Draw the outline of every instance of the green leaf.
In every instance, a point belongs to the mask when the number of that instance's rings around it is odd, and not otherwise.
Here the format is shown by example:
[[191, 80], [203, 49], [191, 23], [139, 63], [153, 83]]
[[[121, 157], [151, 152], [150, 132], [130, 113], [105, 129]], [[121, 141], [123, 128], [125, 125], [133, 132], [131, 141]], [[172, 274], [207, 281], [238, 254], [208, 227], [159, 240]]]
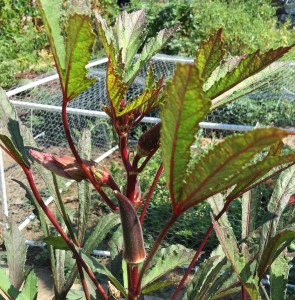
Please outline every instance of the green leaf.
[[[217, 97], [212, 100], [211, 110], [215, 109], [224, 105], [231, 102], [241, 98], [241, 97], [253, 92], [266, 86], [270, 86], [276, 79], [280, 71], [286, 67], [287, 63], [285, 62], [275, 62], [268, 66], [264, 69], [256, 74], [244, 80], [227, 91], [221, 94]], [[209, 89], [209, 87], [213, 80], [214, 76], [212, 76], [208, 81], [208, 83], [206, 83], [205, 90]], [[229, 62], [225, 65], [229, 68], [229, 72], [236, 64], [228, 67]], [[234, 57], [235, 62], [239, 62], [241, 60], [236, 60]], [[226, 72], [224, 73], [221, 77], [225, 76]], [[227, 69], [224, 66], [223, 69]]]
[[222, 29], [219, 29], [215, 34], [211, 35], [209, 39], [201, 42], [196, 54], [195, 63], [196, 67], [200, 70], [201, 76], [203, 78], [206, 80], [219, 65], [227, 51], [223, 48], [224, 45], [221, 34], [222, 34]]
[[19, 163], [21, 163], [29, 167], [30, 163], [28, 160], [27, 152], [26, 152], [23, 139], [21, 135], [20, 129], [20, 125], [17, 120], [17, 116], [16, 112], [14, 108], [8, 99], [4, 90], [0, 88], [0, 111], [1, 129], [2, 137], [1, 139], [3, 143], [2, 147], [4, 147], [15, 155]]
[[26, 278], [23, 289], [16, 299], [17, 300], [33, 300], [37, 299], [37, 295], [38, 291], [37, 286], [37, 278], [33, 270], [31, 270]]
[[105, 20], [95, 11], [95, 15], [96, 19], [97, 29], [100, 39], [101, 42], [104, 48], [104, 50], [106, 54], [109, 59], [114, 65], [115, 67], [116, 61], [116, 57], [118, 54], [118, 50], [117, 52], [113, 43], [114, 39], [112, 30], [108, 27]]
[[258, 162], [254, 165], [251, 166], [252, 173], [247, 176], [245, 176], [242, 182], [236, 185], [236, 186], [231, 193], [229, 197], [237, 197], [234, 195], [238, 195], [248, 190], [262, 182], [267, 178], [271, 176], [280, 171], [281, 170], [274, 169], [282, 165], [290, 164], [294, 163], [295, 159], [295, 154], [288, 154], [290, 155], [274, 156], [269, 156], [265, 157], [262, 161]]
[[112, 61], [110, 60], [109, 59], [107, 70], [106, 86], [107, 88], [108, 98], [112, 107], [113, 115], [117, 115], [120, 111], [121, 105], [121, 100], [125, 98], [127, 91], [127, 86], [124, 82], [122, 76], [123, 75], [120, 75], [116, 72], [115, 67]]
[[136, 77], [138, 73], [150, 58], [153, 56], [166, 45], [173, 36], [176, 31], [180, 25], [181, 24], [178, 24], [170, 28], [164, 29], [163, 29], [158, 32], [157, 36], [151, 38], [143, 48], [143, 49], [136, 62], [133, 66], [132, 70], [129, 71], [126, 78], [126, 82], [131, 83], [129, 82], [133, 82], [134, 78]]
[[118, 214], [111, 213], [109, 214], [101, 217], [97, 224], [96, 225], [88, 239], [86, 241], [83, 248], [86, 253], [90, 253], [106, 236], [114, 227], [120, 223], [120, 219]]
[[223, 255], [219, 256], [219, 255], [215, 256], [215, 251], [210, 257], [203, 262], [198, 269], [189, 285], [185, 294], [183, 297], [183, 300], [206, 299], [211, 295], [207, 294], [209, 290], [216, 278], [218, 278], [223, 267], [226, 262]]
[[267, 266], [261, 261], [265, 250], [264, 250], [266, 246], [269, 242], [271, 238], [275, 236], [277, 227], [282, 214], [287, 205], [291, 195], [295, 193], [295, 164], [280, 174], [275, 188], [269, 201], [267, 208], [268, 212], [273, 216], [270, 220], [263, 224], [261, 237], [260, 244], [260, 250], [258, 260], [258, 264], [260, 269], [259, 273], [261, 277]]
[[157, 83], [156, 81], [155, 87], [151, 89], [149, 88], [145, 89], [142, 94], [138, 95], [131, 103], [127, 104], [125, 108], [121, 111], [116, 114], [117, 116], [121, 116], [138, 108], [144, 108], [144, 113], [147, 113], [147, 110], [152, 110], [155, 106], [155, 104], [159, 98], [159, 94], [162, 88], [163, 84], [163, 80], [164, 78], [160, 79]]
[[164, 288], [174, 284], [177, 282], [170, 280], [166, 280], [164, 281], [157, 281], [153, 282], [142, 289], [142, 293], [143, 295], [147, 295], [148, 294]]
[[212, 300], [223, 299], [230, 296], [241, 292], [241, 287], [236, 287], [234, 288], [228, 289], [225, 291], [223, 291], [215, 295], [211, 298]]
[[19, 165], [23, 165], [27, 167], [29, 167], [29, 166], [26, 161], [16, 147], [12, 141], [9, 137], [3, 134], [0, 134], [0, 146], [6, 151], [11, 154], [11, 155], [16, 161]]
[[62, 80], [67, 101], [71, 100], [85, 90], [96, 81], [94, 78], [87, 78], [87, 71], [85, 67], [91, 57], [92, 52], [92, 48], [95, 40], [95, 36], [90, 25], [89, 15], [83, 15], [75, 14], [70, 16], [68, 22], [66, 46], [65, 49], [66, 49], [65, 72], [63, 73]]
[[25, 273], [24, 269], [25, 267], [26, 255], [28, 246], [25, 244], [25, 240], [22, 233], [18, 228], [17, 224], [12, 220], [8, 218], [8, 222], [9, 228], [5, 232], [4, 236], [5, 244], [7, 251], [7, 259], [9, 270], [9, 277], [10, 281], [16, 289], [20, 289], [20, 288], [23, 283], [25, 279]]
[[157, 251], [150, 264], [150, 268], [146, 272], [143, 278], [142, 287], [145, 287], [159, 278], [163, 275], [176, 268], [177, 267], [190, 263], [194, 255], [193, 251], [181, 245], [171, 245], [166, 248], [162, 248]]
[[98, 274], [106, 275], [112, 283], [112, 284], [116, 286], [116, 288], [120, 290], [120, 291], [124, 297], [128, 297], [124, 288], [121, 284], [105, 266], [101, 264], [93, 257], [83, 251], [80, 250], [80, 254], [81, 254], [83, 259], [94, 272]]
[[49, 237], [45, 237], [43, 241], [49, 245], [53, 246], [55, 249], [66, 250], [70, 250], [68, 245], [65, 241], [61, 236], [47, 236]]
[[8, 125], [8, 129], [11, 135], [11, 139], [16, 148], [21, 154], [23, 161], [25, 161], [26, 165], [29, 166], [30, 166], [30, 161], [29, 163], [27, 152], [24, 145], [24, 141], [21, 134], [20, 130], [20, 126], [17, 120], [9, 119]]
[[182, 186], [187, 170], [189, 162], [191, 158], [190, 153], [190, 148], [195, 140], [195, 135], [199, 128], [199, 123], [204, 119], [208, 112], [210, 107], [210, 102], [204, 96], [202, 90], [203, 82], [200, 78], [199, 70], [191, 65], [182, 65], [178, 64], [176, 69], [172, 81], [167, 84], [166, 91], [166, 100], [161, 111], [162, 128], [161, 129], [161, 145], [165, 176], [169, 189], [173, 205], [180, 201]]
[[[208, 201], [215, 216], [218, 215], [223, 208], [224, 206], [224, 197], [223, 195], [219, 193], [209, 198]], [[229, 231], [230, 229], [233, 236], [233, 231], [230, 223], [227, 216], [227, 215], [226, 211], [219, 219], [219, 223], [224, 227], [226, 227]]]
[[66, 58], [64, 38], [61, 33], [60, 22], [61, 17], [63, 12], [62, 7], [64, 0], [53, 0], [49, 1], [45, 0], [37, 0], [38, 5], [47, 34], [51, 47], [52, 51], [56, 61], [58, 69], [62, 70], [65, 69], [65, 56]]
[[286, 251], [283, 251], [274, 261], [271, 265], [270, 270], [270, 297], [272, 300], [281, 299], [286, 299], [287, 286], [288, 282], [288, 278], [290, 267], [289, 262], [290, 264], [291, 258], [286, 257]]
[[128, 83], [128, 78], [133, 77], [129, 75], [132, 74], [132, 67], [135, 55], [136, 55], [142, 43], [145, 39], [146, 35], [146, 19], [144, 11], [142, 10], [135, 11], [129, 14], [124, 10], [122, 15], [117, 17], [116, 22], [113, 29], [114, 43], [116, 46], [118, 53], [121, 49], [122, 53], [122, 61], [126, 67], [126, 77]]
[[240, 60], [237, 66], [231, 71], [214, 83], [209, 89], [206, 93], [206, 96], [213, 99], [232, 88], [249, 77], [259, 72], [265, 68], [273, 62], [280, 58], [290, 50], [293, 46], [287, 47], [282, 47], [275, 49], [271, 49], [265, 53], [261, 53], [257, 51], [244, 57], [244, 58]]
[[287, 136], [292, 133], [286, 131], [274, 128], [267, 128], [265, 129], [256, 129], [240, 135], [234, 135], [227, 138], [222, 142], [218, 144], [211, 150], [197, 160], [194, 167], [186, 178], [182, 188], [183, 191], [181, 196], [178, 200], [184, 210], [206, 199], [211, 196], [236, 184], [241, 182], [250, 176], [253, 176], [253, 169], [256, 164], [249, 166], [255, 155], [267, 147]]
[[295, 227], [289, 227], [291, 228], [286, 228], [279, 232], [273, 237], [269, 240], [265, 247], [261, 257], [261, 259], [259, 263], [257, 272], [260, 279], [263, 277], [266, 271], [280, 253], [280, 251], [281, 251], [285, 250], [280, 248], [284, 243], [289, 242], [290, 242], [295, 239]]
[[217, 236], [225, 254], [232, 266], [234, 271], [240, 280], [244, 285], [251, 299], [260, 299], [258, 286], [257, 285], [258, 281], [257, 277], [253, 275], [254, 273], [252, 270], [250, 263], [246, 261], [245, 257], [240, 254], [235, 236], [233, 235], [231, 231], [226, 228], [219, 225], [217, 221], [213, 220], [215, 219], [211, 215], [214, 228]]
[[13, 299], [16, 299], [19, 293], [19, 291], [13, 286], [9, 280], [8, 275], [7, 277], [3, 270], [4, 269], [0, 268], [0, 290], [7, 296]]

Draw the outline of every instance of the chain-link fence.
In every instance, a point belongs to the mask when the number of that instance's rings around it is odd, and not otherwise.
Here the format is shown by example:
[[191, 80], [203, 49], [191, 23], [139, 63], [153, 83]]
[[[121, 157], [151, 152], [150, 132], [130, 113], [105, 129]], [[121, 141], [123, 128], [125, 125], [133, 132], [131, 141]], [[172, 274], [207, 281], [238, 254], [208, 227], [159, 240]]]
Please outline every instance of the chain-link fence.
[[[295, 87], [293, 83], [295, 75], [295, 66], [291, 63], [269, 75], [269, 82], [248, 95], [242, 97], [236, 101], [212, 112], [202, 124], [204, 140], [198, 147], [208, 146], [215, 138], [219, 139], [233, 132], [248, 130], [258, 122], [267, 125], [274, 125], [287, 128], [295, 126]], [[29, 128], [37, 143], [38, 147], [44, 151], [60, 155], [69, 154], [66, 140], [63, 130], [61, 118], [61, 109], [62, 97], [57, 75], [47, 74], [31, 83], [28, 87], [21, 87], [7, 92], [9, 98], [16, 108], [19, 119]], [[102, 104], [107, 104], [107, 97], [105, 85], [106, 58], [90, 64], [89, 75], [97, 78], [97, 82], [70, 103], [68, 111], [69, 124], [74, 141], [78, 143], [83, 129], [88, 128], [91, 132], [92, 159], [97, 159], [109, 151], [115, 151], [116, 139], [109, 120], [102, 110]], [[206, 203], [198, 208], [194, 208], [188, 211], [174, 227], [171, 234], [167, 236], [166, 243], [180, 243], [190, 247], [195, 247], [205, 231], [211, 223], [209, 216], [210, 209]], [[10, 158], [5, 155], [4, 160], [5, 177], [10, 214], [14, 214], [16, 221], [23, 227], [29, 223], [30, 217], [22, 224], [31, 211], [30, 205], [25, 201], [25, 193], [14, 180], [25, 180], [20, 169]], [[160, 187], [152, 202], [147, 214], [145, 227], [150, 229], [145, 232], [147, 242], [153, 241], [164, 221], [168, 219], [171, 208], [169, 204], [168, 193]], [[172, 76], [177, 62], [191, 63], [194, 59], [157, 55], [152, 61], [155, 73], [159, 79], [164, 73], [166, 80]], [[147, 66], [140, 73], [128, 92], [128, 99], [132, 99], [144, 89]], [[132, 133], [131, 140], [136, 140], [141, 132], [158, 120], [158, 112], [147, 117], [139, 128]], [[239, 213], [241, 209], [238, 201], [236, 205], [231, 207], [233, 225], [240, 221]], [[28, 238], [36, 237], [36, 229], [32, 223], [26, 233]], [[50, 197], [42, 178], [40, 179], [43, 197]], [[112, 155], [110, 164], [116, 163], [116, 154]], [[212, 239], [212, 248], [215, 243]], [[198, 227], [198, 231], [192, 229]]]

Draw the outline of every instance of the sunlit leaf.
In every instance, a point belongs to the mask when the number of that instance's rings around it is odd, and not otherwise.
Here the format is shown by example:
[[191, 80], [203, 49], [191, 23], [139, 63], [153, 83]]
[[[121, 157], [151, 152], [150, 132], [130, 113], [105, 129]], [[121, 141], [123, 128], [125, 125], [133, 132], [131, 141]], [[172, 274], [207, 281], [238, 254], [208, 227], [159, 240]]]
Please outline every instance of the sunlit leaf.
[[221, 34], [223, 29], [219, 29], [215, 34], [211, 35], [209, 39], [201, 42], [196, 54], [195, 64], [200, 71], [201, 77], [207, 80], [212, 73], [220, 64], [226, 52], [222, 38]]
[[134, 58], [138, 51], [146, 36], [146, 19], [144, 11], [142, 10], [135, 11], [130, 14], [125, 11], [123, 11], [122, 15], [117, 17], [116, 22], [113, 28], [114, 43], [116, 43], [117, 51], [120, 50], [122, 51], [122, 61], [126, 67], [126, 82], [128, 82], [128, 78], [133, 77], [128, 74], [132, 72], [132, 67]]
[[292, 133], [283, 130], [272, 128], [266, 128], [264, 129], [255, 129], [244, 134], [231, 136], [218, 144], [206, 154], [196, 161], [195, 165], [190, 174], [185, 179], [182, 189], [182, 195], [177, 201], [186, 209], [193, 205], [202, 201], [209, 197], [238, 183], [253, 174], [252, 165], [249, 167], [255, 155], [267, 147], [287, 136]]
[[128, 82], [132, 82], [137, 75], [139, 71], [152, 56], [153, 56], [160, 51], [159, 50], [163, 48], [169, 41], [173, 36], [176, 31], [180, 25], [181, 24], [178, 24], [170, 28], [161, 30], [156, 36], [151, 38], [143, 48], [143, 49], [136, 62], [133, 66], [132, 71], [131, 69], [126, 78], [127, 83]]
[[145, 114], [147, 110], [150, 109], [154, 108], [155, 104], [157, 101], [161, 90], [163, 85], [163, 77], [162, 79], [157, 82], [156, 81], [155, 87], [150, 89], [150, 88], [145, 89], [142, 94], [138, 95], [131, 103], [127, 104], [125, 108], [121, 111], [115, 115], [120, 116], [132, 111], [138, 108], [144, 108], [144, 110]]
[[105, 20], [96, 12], [95, 13], [97, 28], [99, 34], [100, 40], [104, 48], [104, 50], [110, 61], [115, 65], [116, 55], [119, 55], [118, 54], [114, 46], [113, 41], [114, 39], [112, 31], [107, 25]]
[[62, 7], [64, 0], [53, 0], [49, 1], [45, 0], [37, 0], [37, 1], [42, 18], [48, 37], [51, 47], [54, 56], [57, 64], [58, 69], [63, 70], [65, 69], [65, 59], [66, 55], [64, 38], [61, 33], [60, 22], [61, 17], [63, 12]]
[[162, 127], [161, 132], [161, 140], [162, 154], [166, 179], [169, 187], [171, 198], [173, 203], [179, 202], [183, 182], [191, 156], [190, 155], [190, 148], [195, 140], [195, 135], [199, 128], [199, 124], [205, 117], [209, 110], [210, 104], [209, 100], [205, 99], [202, 90], [203, 81], [201, 80], [198, 69], [191, 65], [181, 65], [179, 64], [176, 69], [172, 81], [167, 84], [166, 91], [166, 99], [164, 106], [161, 110]]
[[273, 62], [280, 58], [290, 50], [293, 46], [287, 47], [281, 47], [276, 49], [272, 49], [264, 53], [260, 53], [260, 51], [257, 51], [242, 58], [234, 69], [221, 78], [212, 85], [206, 93], [207, 97], [213, 99], [223, 93], [227, 91], [244, 80], [253, 75], [259, 72], [265, 68]]
[[87, 71], [85, 67], [91, 57], [93, 44], [94, 44], [95, 36], [92, 31], [89, 19], [89, 16], [85, 15], [73, 14], [75, 15], [71, 15], [68, 21], [68, 26], [66, 44], [65, 48], [66, 50], [65, 67], [65, 71], [62, 77], [65, 94], [68, 102], [85, 90], [96, 81], [94, 78], [87, 78]]
[[114, 66], [112, 61], [110, 60], [109, 59], [107, 70], [107, 76], [106, 80], [108, 97], [114, 115], [117, 115], [120, 111], [120, 107], [122, 99], [124, 99], [126, 95], [127, 91], [127, 86], [124, 82], [122, 76], [117, 73]]
[[251, 166], [252, 173], [244, 176], [244, 180], [235, 187], [231, 193], [230, 198], [234, 195], [238, 195], [243, 191], [251, 189], [252, 186], [256, 186], [259, 182], [263, 182], [265, 179], [274, 174], [278, 171], [276, 168], [283, 165], [291, 166], [295, 161], [295, 154], [288, 154], [290, 155], [274, 156], [268, 156], [264, 159], [256, 164]]

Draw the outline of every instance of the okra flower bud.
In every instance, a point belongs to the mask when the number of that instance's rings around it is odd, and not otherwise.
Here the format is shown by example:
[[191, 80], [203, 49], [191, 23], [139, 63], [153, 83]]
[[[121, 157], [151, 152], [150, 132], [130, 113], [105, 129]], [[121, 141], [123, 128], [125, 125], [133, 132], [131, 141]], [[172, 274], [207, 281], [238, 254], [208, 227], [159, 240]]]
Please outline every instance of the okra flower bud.
[[141, 136], [138, 141], [137, 148], [137, 153], [140, 157], [144, 157], [149, 155], [156, 147], [158, 147], [160, 139], [160, 133], [161, 123], [158, 123], [152, 127], [144, 132]]
[[[50, 153], [46, 153], [40, 152], [30, 149], [29, 153], [33, 159], [44, 167], [48, 170], [60, 176], [68, 179], [72, 179], [79, 182], [84, 179], [87, 179], [82, 169], [74, 157], [68, 156], [66, 155], [62, 156], [58, 156]], [[83, 160], [83, 163], [88, 167], [94, 166], [95, 162], [91, 160]]]
[[90, 169], [90, 170], [96, 181], [100, 186], [104, 186], [108, 185], [110, 177], [110, 173], [108, 169], [104, 167], [101, 168], [100, 166], [92, 166]]

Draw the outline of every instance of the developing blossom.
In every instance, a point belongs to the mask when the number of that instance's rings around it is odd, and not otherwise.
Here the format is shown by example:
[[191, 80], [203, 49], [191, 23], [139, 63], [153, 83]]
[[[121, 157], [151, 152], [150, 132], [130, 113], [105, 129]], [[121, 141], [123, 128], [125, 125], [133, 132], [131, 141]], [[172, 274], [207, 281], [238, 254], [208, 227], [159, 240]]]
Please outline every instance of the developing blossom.
[[[30, 149], [29, 153], [34, 160], [50, 171], [62, 177], [75, 180], [79, 182], [84, 179], [87, 179], [83, 171], [80, 166], [77, 162], [75, 158], [67, 155], [62, 156], [58, 156], [53, 154], [40, 152]], [[91, 160], [83, 160], [83, 163], [88, 167], [94, 166], [95, 162]]]
[[108, 185], [110, 177], [110, 173], [108, 169], [104, 167], [102, 167], [102, 170], [100, 166], [99, 166], [91, 166], [90, 170], [95, 179], [99, 185], [104, 186]]

